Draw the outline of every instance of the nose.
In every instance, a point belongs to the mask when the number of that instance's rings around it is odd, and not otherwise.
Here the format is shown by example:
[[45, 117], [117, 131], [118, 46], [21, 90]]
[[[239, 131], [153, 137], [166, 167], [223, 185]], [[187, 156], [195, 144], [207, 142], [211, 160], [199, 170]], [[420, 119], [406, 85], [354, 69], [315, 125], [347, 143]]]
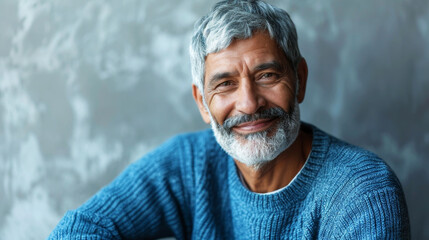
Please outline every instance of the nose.
[[251, 79], [247, 78], [241, 80], [241, 82], [237, 93], [237, 97], [235, 105], [237, 111], [238, 111], [244, 114], [253, 114], [257, 112], [259, 108], [260, 108], [265, 105], [265, 99], [259, 93], [257, 88]]

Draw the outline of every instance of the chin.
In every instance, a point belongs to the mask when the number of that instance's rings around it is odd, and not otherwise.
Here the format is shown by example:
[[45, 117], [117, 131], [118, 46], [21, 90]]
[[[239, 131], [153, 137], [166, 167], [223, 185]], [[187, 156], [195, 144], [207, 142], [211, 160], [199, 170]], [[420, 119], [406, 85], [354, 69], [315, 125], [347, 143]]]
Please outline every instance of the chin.
[[222, 128], [211, 118], [211, 125], [216, 139], [219, 144], [230, 156], [251, 168], [255, 169], [259, 169], [266, 164], [275, 159], [284, 151], [291, 146], [298, 136], [300, 127], [300, 116], [299, 105], [296, 101], [292, 112], [284, 115], [276, 125], [269, 129], [259, 132], [244, 135], [238, 134], [233, 131], [227, 132], [222, 130]]

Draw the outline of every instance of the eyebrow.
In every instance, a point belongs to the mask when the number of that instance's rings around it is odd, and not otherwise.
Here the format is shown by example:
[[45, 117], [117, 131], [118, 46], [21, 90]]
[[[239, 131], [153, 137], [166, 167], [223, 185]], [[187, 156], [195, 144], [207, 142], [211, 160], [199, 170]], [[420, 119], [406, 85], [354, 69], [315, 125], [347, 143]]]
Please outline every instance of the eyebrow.
[[218, 73], [214, 74], [210, 79], [210, 82], [216, 82], [222, 79], [230, 77], [233, 75], [231, 72], [220, 72], [222, 73]]
[[232, 72], [220, 72], [215, 74], [211, 77], [210, 78], [208, 83], [209, 85], [210, 86], [223, 79], [228, 78], [234, 75], [234, 73]]
[[277, 61], [273, 61], [271, 62], [263, 63], [257, 66], [253, 69], [253, 72], [257, 72], [263, 70], [269, 69], [273, 69], [277, 71], [281, 71], [281, 73], [284, 69], [284, 66]]

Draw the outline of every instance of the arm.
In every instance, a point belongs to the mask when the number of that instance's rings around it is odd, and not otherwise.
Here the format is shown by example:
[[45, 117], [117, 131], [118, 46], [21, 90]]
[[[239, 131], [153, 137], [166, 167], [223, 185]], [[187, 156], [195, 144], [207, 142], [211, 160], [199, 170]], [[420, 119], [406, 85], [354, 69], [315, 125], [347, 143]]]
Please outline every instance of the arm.
[[103, 189], [78, 209], [68, 212], [51, 234], [49, 239], [114, 239], [149, 238], [157, 238], [175, 235], [184, 237], [189, 230], [189, 223], [185, 223], [185, 219], [189, 220], [189, 201], [182, 177], [182, 169], [179, 152], [180, 146], [180, 139], [173, 139], [127, 168], [122, 174], [109, 185]]

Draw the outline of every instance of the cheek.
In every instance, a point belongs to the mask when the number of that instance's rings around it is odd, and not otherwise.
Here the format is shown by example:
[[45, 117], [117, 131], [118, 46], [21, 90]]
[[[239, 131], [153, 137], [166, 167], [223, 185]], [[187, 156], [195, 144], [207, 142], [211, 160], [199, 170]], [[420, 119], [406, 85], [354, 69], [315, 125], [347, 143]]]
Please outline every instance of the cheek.
[[264, 96], [266, 100], [271, 104], [269, 105], [275, 105], [280, 107], [287, 111], [292, 103], [293, 103], [295, 97], [295, 93], [294, 86], [290, 84], [286, 83], [281, 83], [272, 88], [268, 89], [264, 92]]
[[211, 113], [217, 123], [222, 124], [223, 124], [224, 120], [229, 117], [232, 116], [231, 114], [233, 107], [233, 102], [231, 98], [227, 96], [215, 95], [208, 104]]

